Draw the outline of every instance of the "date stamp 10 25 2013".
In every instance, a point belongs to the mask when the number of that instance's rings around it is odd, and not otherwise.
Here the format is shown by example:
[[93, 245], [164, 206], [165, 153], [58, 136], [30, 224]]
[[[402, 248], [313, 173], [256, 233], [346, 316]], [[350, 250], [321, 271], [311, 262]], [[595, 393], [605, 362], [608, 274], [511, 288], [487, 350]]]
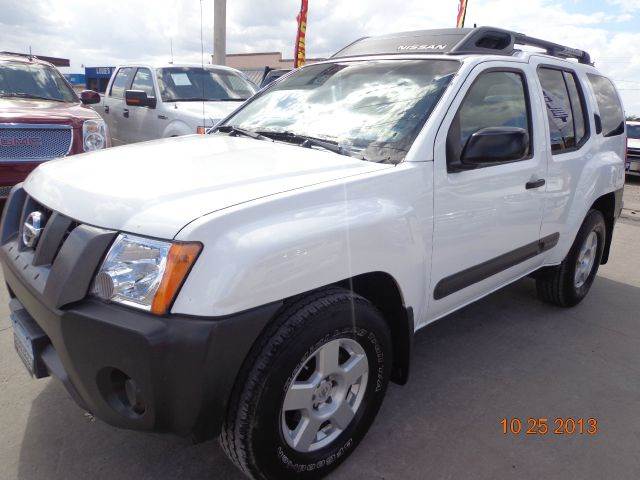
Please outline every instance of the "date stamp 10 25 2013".
[[596, 435], [599, 429], [598, 420], [592, 417], [588, 418], [558, 417], [553, 418], [541, 417], [530, 417], [523, 419], [516, 417], [509, 418], [505, 417], [500, 420], [500, 423], [503, 435], [535, 435], [539, 436], [552, 435]]

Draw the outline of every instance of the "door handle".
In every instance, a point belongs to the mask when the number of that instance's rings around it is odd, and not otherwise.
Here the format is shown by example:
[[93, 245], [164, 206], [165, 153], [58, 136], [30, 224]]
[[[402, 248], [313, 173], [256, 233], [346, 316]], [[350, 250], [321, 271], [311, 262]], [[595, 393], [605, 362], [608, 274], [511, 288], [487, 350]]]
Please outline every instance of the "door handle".
[[129, 110], [127, 109], [123, 109], [123, 115], [125, 118], [129, 118]]
[[526, 189], [535, 189], [541, 187], [545, 185], [545, 179], [539, 179], [537, 180], [533, 180], [526, 183]]
[[110, 110], [109, 106], [107, 105], [105, 105], [104, 108], [104, 112], [108, 114]]

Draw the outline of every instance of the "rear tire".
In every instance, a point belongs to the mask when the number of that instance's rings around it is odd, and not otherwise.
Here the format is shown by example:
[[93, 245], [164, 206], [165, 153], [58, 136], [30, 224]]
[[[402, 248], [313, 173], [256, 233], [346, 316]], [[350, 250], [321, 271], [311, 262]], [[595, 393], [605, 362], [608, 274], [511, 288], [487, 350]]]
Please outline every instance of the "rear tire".
[[606, 226], [604, 218], [601, 212], [596, 210], [590, 210], [585, 219], [568, 254], [559, 266], [546, 268], [537, 274], [536, 279], [537, 294], [540, 299], [546, 302], [563, 307], [573, 307], [582, 301], [589, 291], [597, 273], [603, 254], [606, 237]]
[[257, 479], [320, 478], [336, 468], [355, 448], [370, 427], [382, 403], [390, 376], [392, 356], [390, 331], [380, 312], [367, 300], [347, 290], [331, 287], [306, 295], [287, 305], [257, 341], [247, 359], [236, 381], [220, 440], [225, 453], [249, 477]]

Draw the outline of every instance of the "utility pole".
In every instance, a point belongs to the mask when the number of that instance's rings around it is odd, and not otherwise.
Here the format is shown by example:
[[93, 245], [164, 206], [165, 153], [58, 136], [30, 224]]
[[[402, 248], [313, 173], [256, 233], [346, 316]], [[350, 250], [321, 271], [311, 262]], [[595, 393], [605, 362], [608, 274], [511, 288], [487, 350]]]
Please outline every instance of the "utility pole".
[[219, 65], [226, 65], [226, 0], [214, 0], [214, 42], [213, 63]]

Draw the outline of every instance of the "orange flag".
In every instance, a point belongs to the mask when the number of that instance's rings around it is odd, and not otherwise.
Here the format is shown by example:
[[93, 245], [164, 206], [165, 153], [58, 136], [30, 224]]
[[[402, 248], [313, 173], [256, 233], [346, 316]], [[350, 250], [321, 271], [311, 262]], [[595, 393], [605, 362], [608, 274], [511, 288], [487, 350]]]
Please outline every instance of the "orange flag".
[[294, 67], [297, 68], [305, 64], [306, 54], [306, 47], [305, 43], [306, 35], [307, 18], [308, 4], [308, 0], [302, 0], [300, 13], [297, 15], [298, 29], [296, 39], [296, 43], [294, 59]]
[[458, 10], [456, 27], [459, 28], [463, 28], [464, 26], [465, 19], [466, 15], [467, 4], [467, 0], [460, 0], [459, 8]]

